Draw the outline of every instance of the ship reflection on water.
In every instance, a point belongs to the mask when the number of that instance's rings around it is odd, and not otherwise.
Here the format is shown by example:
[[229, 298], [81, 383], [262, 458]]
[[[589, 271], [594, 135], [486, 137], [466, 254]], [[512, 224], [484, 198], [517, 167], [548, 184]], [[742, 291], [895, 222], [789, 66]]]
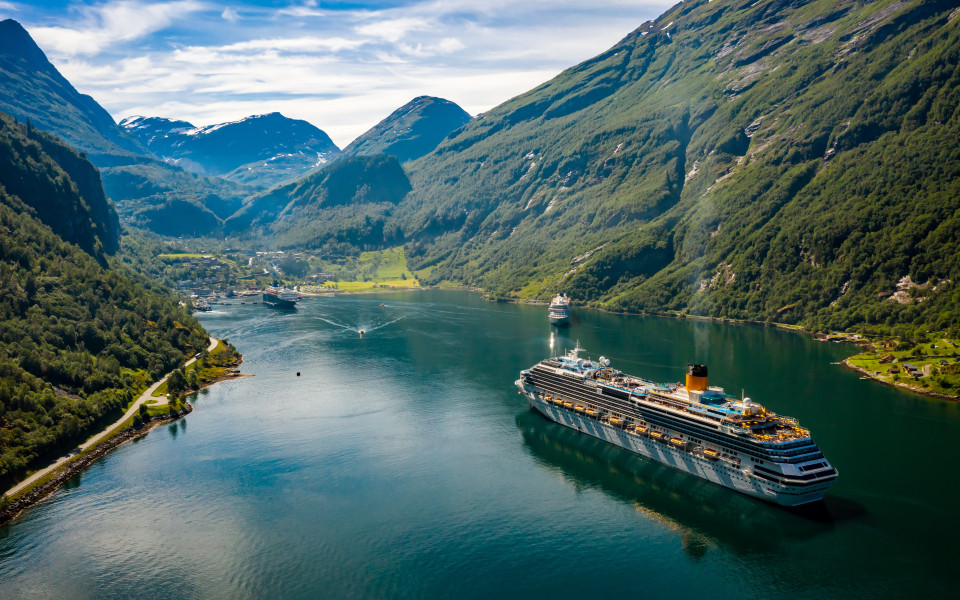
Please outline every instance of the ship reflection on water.
[[547, 420], [533, 411], [525, 410], [516, 417], [516, 424], [523, 437], [525, 447], [541, 466], [555, 473], [579, 490], [585, 487], [601, 490], [608, 495], [632, 505], [638, 514], [666, 529], [678, 532], [685, 552], [693, 558], [701, 557], [720, 544], [739, 554], [772, 551], [786, 540], [806, 540], [830, 531], [835, 525], [825, 506], [802, 512], [768, 504], [644, 458], [613, 445]]

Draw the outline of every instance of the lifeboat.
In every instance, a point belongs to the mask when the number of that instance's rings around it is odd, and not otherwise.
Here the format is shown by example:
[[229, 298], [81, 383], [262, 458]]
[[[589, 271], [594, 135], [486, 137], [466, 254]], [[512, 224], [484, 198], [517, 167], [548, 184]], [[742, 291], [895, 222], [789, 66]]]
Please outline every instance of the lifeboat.
[[703, 451], [704, 456], [709, 459], [716, 460], [719, 458], [719, 452], [716, 450], [708, 448], [705, 448]]
[[664, 438], [664, 434], [662, 432], [656, 431], [651, 431], [649, 435], [658, 440], [662, 440]]
[[613, 425], [619, 427], [621, 426], [623, 422], [618, 418], [614, 417], [610, 417], [609, 421], [611, 425]]
[[586, 411], [585, 407], [580, 405], [575, 405], [574, 409], [576, 412], [583, 413]]
[[644, 426], [638, 424], [635, 428], [635, 432], [639, 435], [646, 435], [648, 428]]
[[589, 416], [595, 418], [598, 416], [598, 411], [592, 408], [586, 408], [585, 413]]
[[570, 401], [563, 401], [562, 403], [565, 408], [571, 409], [574, 407], [574, 403]]
[[680, 447], [684, 447], [687, 443], [685, 441], [679, 438], [674, 437], [670, 439], [670, 443], [676, 446]]

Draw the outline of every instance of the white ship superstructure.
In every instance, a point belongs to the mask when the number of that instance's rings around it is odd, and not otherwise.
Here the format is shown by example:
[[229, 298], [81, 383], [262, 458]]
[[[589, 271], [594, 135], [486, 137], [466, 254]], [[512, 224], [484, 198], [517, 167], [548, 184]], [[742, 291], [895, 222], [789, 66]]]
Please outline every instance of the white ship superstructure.
[[570, 298], [561, 292], [552, 301], [548, 309], [548, 317], [551, 324], [560, 325], [568, 324], [570, 315]]
[[262, 297], [264, 303], [272, 306], [286, 308], [291, 308], [295, 306], [299, 299], [299, 294], [296, 290], [292, 290], [281, 286], [269, 286], [264, 291]]
[[547, 359], [522, 372], [516, 384], [534, 409], [556, 422], [622, 447], [654, 460], [746, 494], [782, 505], [795, 506], [821, 500], [837, 474], [809, 435], [793, 418], [776, 415], [748, 398], [736, 399], [725, 394], [722, 388], [707, 386], [707, 368], [702, 365], [689, 365], [685, 384], [662, 384], [625, 374], [610, 367], [610, 361], [602, 357], [596, 362], [579, 358], [579, 346], [565, 356]]

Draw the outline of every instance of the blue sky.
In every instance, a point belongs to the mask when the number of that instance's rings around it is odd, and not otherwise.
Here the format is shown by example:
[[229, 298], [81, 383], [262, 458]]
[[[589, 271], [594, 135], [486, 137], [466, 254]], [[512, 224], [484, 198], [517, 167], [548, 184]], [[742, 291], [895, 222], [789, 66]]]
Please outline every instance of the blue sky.
[[240, 119], [249, 115], [276, 111], [309, 121], [327, 132], [341, 148], [414, 96], [431, 95], [451, 99], [472, 114], [483, 112], [555, 76], [559, 72], [606, 49], [647, 20], [654, 18], [676, 1], [644, 0], [387, 0], [349, 1], [297, 0], [282, 1], [174, 0], [50, 0], [23, 2], [0, 0], [0, 18], [15, 18], [25, 26], [50, 59], [79, 90], [91, 95], [119, 120], [130, 115], [162, 116], [187, 120], [198, 126]]

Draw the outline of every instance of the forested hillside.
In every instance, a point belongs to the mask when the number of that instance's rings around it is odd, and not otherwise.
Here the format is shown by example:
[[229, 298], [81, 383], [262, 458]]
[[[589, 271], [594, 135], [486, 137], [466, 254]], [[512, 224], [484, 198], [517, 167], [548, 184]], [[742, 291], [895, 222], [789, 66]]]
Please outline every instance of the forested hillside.
[[[136, 282], [99, 264], [107, 240], [116, 245], [116, 230], [111, 238], [97, 227], [101, 222], [89, 203], [104, 201], [98, 178], [75, 182], [71, 174], [89, 177], [97, 172], [88, 162], [51, 136], [30, 130], [3, 116], [0, 129], [0, 489], [6, 489], [31, 466], [70, 448], [117, 415], [140, 387], [180, 364], [184, 357], [206, 347], [206, 335], [199, 323], [180, 308], [164, 289], [140, 279]], [[55, 231], [71, 237], [79, 246], [64, 241]]]
[[230, 234], [257, 238], [262, 243], [283, 247], [324, 247], [349, 252], [370, 248], [389, 247], [400, 241], [398, 229], [385, 227], [394, 211], [410, 190], [410, 183], [395, 156], [376, 155], [344, 158], [321, 170], [294, 183], [281, 186], [260, 195], [225, 222], [224, 228]]
[[30, 126], [23, 126], [7, 114], [0, 112], [0, 179], [8, 194], [21, 198], [33, 210], [33, 214], [62, 238], [77, 245], [102, 262], [105, 254], [112, 254], [117, 250], [119, 238], [119, 221], [113, 206], [105, 196], [97, 170], [81, 155], [55, 137]]
[[646, 23], [608, 51], [559, 75], [553, 80], [478, 117], [428, 155], [407, 165], [414, 190], [395, 213], [415, 269], [432, 266], [432, 282], [447, 278], [518, 298], [546, 297], [560, 289], [607, 308], [631, 311], [676, 311], [713, 316], [803, 323], [815, 327], [889, 326], [898, 322], [942, 326], [958, 323], [955, 282], [960, 275], [959, 101], [960, 21], [955, 1], [857, 1], [703, 0], [678, 4], [657, 20]]

